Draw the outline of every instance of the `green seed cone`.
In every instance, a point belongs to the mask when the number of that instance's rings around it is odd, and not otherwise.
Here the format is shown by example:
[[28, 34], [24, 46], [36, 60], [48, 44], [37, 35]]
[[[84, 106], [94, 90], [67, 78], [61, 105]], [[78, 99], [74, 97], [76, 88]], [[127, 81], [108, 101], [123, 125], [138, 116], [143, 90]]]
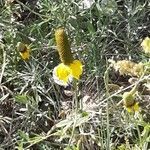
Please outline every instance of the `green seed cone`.
[[130, 92], [125, 92], [123, 95], [123, 102], [126, 107], [130, 107], [134, 105], [135, 103], [135, 96]]
[[22, 53], [26, 52], [27, 50], [27, 46], [24, 44], [20, 42], [18, 42], [17, 45], [17, 50]]
[[59, 28], [61, 29], [57, 29], [55, 32], [55, 37], [57, 48], [60, 58], [61, 62], [65, 64], [66, 65], [68, 65], [73, 62], [73, 57], [71, 51], [70, 46], [67, 35], [64, 30], [65, 29]]

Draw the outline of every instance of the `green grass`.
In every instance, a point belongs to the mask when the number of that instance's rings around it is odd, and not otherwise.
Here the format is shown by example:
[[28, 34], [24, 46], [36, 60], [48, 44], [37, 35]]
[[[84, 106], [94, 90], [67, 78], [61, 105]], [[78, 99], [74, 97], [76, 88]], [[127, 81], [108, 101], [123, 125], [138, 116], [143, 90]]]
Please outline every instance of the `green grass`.
[[[143, 38], [150, 35], [149, 19], [150, 11], [149, 12], [150, 4], [149, 0], [138, 1], [126, 0], [121, 4], [114, 0], [107, 0], [97, 1], [88, 9], [80, 9], [81, 1], [62, 0], [58, 2], [54, 0], [37, 0], [24, 2], [20, 0], [10, 3], [0, 0], [0, 98], [0, 149], [16, 149], [20, 150], [29, 149], [49, 150], [50, 149], [79, 150], [150, 150], [150, 119], [149, 115], [150, 105], [149, 106], [150, 93], [138, 92], [137, 100], [142, 108], [140, 114], [129, 113], [125, 110], [122, 104], [118, 105], [122, 99], [122, 94], [132, 88], [136, 83], [131, 84], [128, 82], [129, 76], [121, 76], [109, 67], [109, 59], [112, 58], [115, 60], [130, 59], [135, 62], [148, 62], [149, 68], [149, 56], [143, 53], [140, 44]], [[59, 57], [56, 48], [54, 36], [55, 28], [64, 27], [68, 34], [71, 45], [74, 58], [81, 60], [84, 66], [84, 71], [74, 90], [71, 87], [65, 88], [58, 85], [53, 81], [52, 72], [54, 67], [60, 63]], [[22, 42], [31, 46], [31, 56], [29, 61], [22, 60], [16, 48], [17, 42]], [[116, 84], [123, 87], [119, 91], [109, 92], [109, 84]], [[149, 71], [139, 80], [142, 85], [150, 82]], [[72, 95], [70, 97], [66, 91]]]

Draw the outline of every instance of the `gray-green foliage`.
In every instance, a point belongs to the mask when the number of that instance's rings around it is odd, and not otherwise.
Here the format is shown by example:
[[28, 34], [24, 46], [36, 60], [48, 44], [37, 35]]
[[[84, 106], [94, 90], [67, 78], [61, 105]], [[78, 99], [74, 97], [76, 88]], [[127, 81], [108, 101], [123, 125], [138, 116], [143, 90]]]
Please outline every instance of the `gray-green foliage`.
[[[115, 103], [120, 97], [115, 95], [115, 102], [111, 100], [106, 102], [106, 92], [105, 94], [103, 76], [108, 64], [108, 59], [113, 57], [116, 59], [126, 59], [130, 57], [136, 60], [141, 59], [141, 55], [139, 45], [141, 39], [149, 35], [150, 30], [149, 23], [150, 9], [150, 4], [149, 0], [126, 0], [122, 1], [112, 0], [96, 0], [88, 10], [81, 7], [81, 1], [77, 0], [32, 0], [14, 0], [14, 2], [6, 3], [6, 1], [0, 0], [0, 82], [0, 123], [1, 127], [0, 132], [0, 148], [5, 149], [17, 149], [21, 150], [30, 147], [43, 150], [48, 149], [67, 149], [72, 150], [87, 149], [105, 149], [109, 147], [112, 149], [124, 149], [125, 145], [127, 149], [138, 148], [148, 148], [149, 136], [149, 123], [140, 123], [121, 109], [117, 110], [113, 110]], [[61, 118], [61, 103], [68, 100], [64, 93], [64, 89], [53, 82], [52, 73], [53, 68], [60, 62], [56, 49], [54, 35], [55, 29], [60, 27], [64, 27], [68, 34], [74, 56], [82, 61], [84, 65], [84, 72], [79, 85], [78, 98], [81, 101], [85, 95], [91, 95], [92, 104], [89, 106], [95, 107], [89, 112], [80, 110], [72, 113], [75, 109], [69, 107], [65, 112], [68, 118]], [[16, 49], [17, 42], [22, 42], [31, 46], [31, 56], [29, 61], [23, 61]], [[100, 104], [98, 108], [94, 106], [95, 100]], [[110, 105], [106, 112], [107, 102], [112, 104]]]

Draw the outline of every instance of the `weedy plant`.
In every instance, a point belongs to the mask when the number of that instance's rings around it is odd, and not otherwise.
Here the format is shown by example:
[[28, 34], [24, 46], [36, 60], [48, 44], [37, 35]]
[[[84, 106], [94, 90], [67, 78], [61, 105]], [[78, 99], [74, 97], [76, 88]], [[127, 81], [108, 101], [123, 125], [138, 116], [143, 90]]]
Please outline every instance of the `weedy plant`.
[[0, 0], [0, 104], [0, 149], [19, 149], [17, 150], [31, 149], [50, 150], [48, 149], [80, 150], [146, 150], [150, 149], [150, 107], [149, 103], [150, 97], [150, 63], [149, 59], [150, 49], [150, 43], [149, 10], [150, 4], [149, 0], [137, 1], [119, 0], [83, 1], [59, 0], [61, 1], [49, 0]]

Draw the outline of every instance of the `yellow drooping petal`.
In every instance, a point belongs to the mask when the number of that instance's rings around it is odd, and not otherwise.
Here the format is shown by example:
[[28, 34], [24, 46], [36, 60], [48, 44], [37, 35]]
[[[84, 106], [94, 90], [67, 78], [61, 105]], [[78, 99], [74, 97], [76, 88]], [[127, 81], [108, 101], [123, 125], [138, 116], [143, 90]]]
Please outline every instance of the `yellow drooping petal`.
[[81, 62], [78, 60], [74, 60], [70, 65], [66, 65], [62, 63], [55, 67], [53, 72], [53, 76], [54, 80], [57, 84], [67, 86], [69, 82], [71, 82], [73, 79], [74, 78], [78, 80], [79, 80], [81, 73], [82, 75], [83, 68], [81, 67], [83, 67]]
[[30, 55], [30, 49], [28, 45], [21, 42], [18, 42], [16, 46], [19, 53], [22, 58], [22, 59], [27, 60], [29, 59]]
[[133, 107], [133, 108], [135, 112], [139, 112], [140, 106], [139, 108], [139, 104], [140, 103], [136, 102]]
[[73, 76], [75, 79], [79, 79], [81, 74], [82, 74], [83, 70], [83, 66], [81, 62], [78, 60], [74, 60], [73, 63], [72, 62], [69, 66], [71, 71], [72, 78]]
[[128, 107], [126, 107], [126, 110], [130, 113], [133, 111], [132, 108]]
[[132, 106], [128, 107], [126, 107], [126, 109], [129, 113], [134, 112], [139, 112], [140, 107], [139, 109], [139, 103], [138, 102], [134, 102], [136, 103]]
[[30, 56], [30, 52], [28, 48], [27, 50], [23, 52], [19, 52], [22, 58], [22, 59], [27, 60], [28, 60]]
[[61, 64], [60, 64], [54, 68], [55, 72], [55, 74], [59, 80], [61, 80], [65, 83], [67, 83], [68, 82], [71, 71], [69, 67], [68, 66], [63, 64], [62, 62]]
[[150, 53], [150, 38], [148, 37], [146, 37], [141, 44], [142, 47], [145, 53]]

